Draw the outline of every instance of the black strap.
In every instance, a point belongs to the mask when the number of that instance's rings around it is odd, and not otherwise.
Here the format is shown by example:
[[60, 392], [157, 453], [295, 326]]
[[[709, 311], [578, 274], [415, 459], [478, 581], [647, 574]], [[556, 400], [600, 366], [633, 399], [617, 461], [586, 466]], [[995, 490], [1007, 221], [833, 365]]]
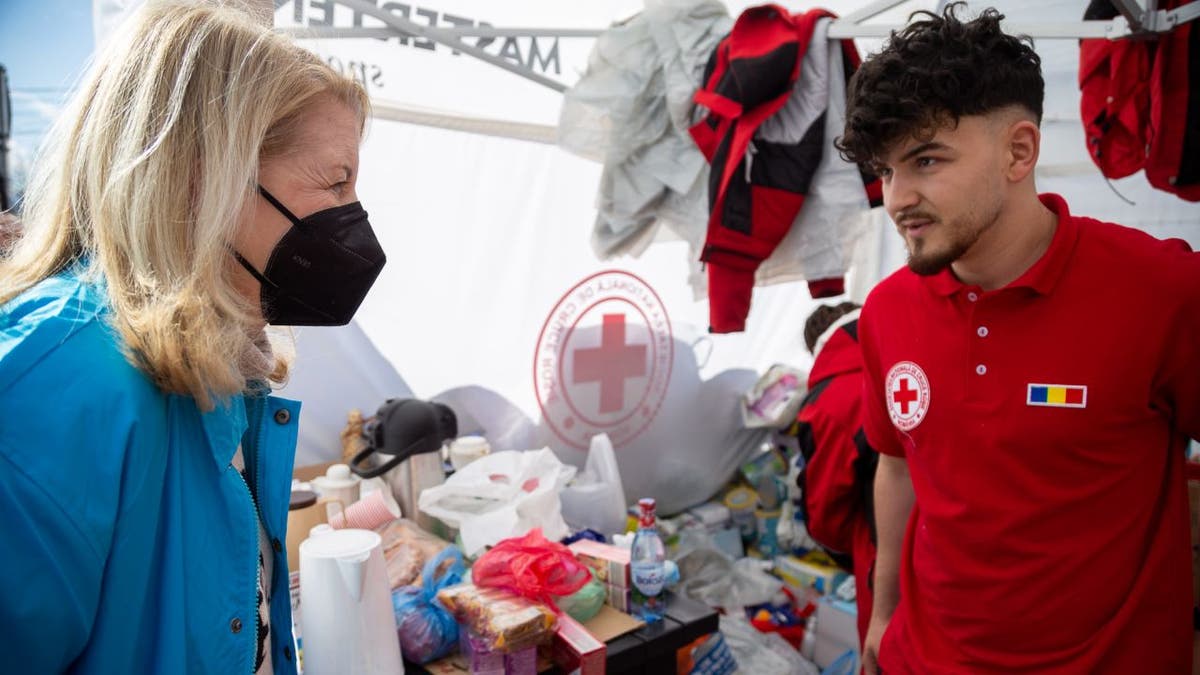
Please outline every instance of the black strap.
[[261, 195], [288, 219], [293, 225], [303, 227], [301, 220], [297, 217], [263, 187], [258, 185], [258, 190]]

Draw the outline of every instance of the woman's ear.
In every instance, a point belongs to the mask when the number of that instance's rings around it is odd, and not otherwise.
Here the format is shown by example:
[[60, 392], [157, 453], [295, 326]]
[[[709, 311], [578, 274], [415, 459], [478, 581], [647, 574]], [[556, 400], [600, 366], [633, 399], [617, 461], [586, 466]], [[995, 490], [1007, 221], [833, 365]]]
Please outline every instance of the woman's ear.
[[1005, 170], [1007, 178], [1012, 182], [1016, 183], [1024, 180], [1032, 174], [1036, 166], [1040, 149], [1040, 130], [1034, 121], [1027, 119], [1021, 119], [1010, 126], [1008, 130], [1007, 139], [1008, 146], [1006, 156], [1008, 161]]

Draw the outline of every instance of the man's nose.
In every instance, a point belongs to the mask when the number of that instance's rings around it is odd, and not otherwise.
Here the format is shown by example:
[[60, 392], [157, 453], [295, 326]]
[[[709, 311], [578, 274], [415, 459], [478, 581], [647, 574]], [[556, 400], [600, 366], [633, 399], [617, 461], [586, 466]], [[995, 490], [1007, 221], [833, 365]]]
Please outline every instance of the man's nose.
[[883, 199], [885, 208], [895, 222], [898, 214], [916, 206], [920, 201], [918, 193], [913, 184], [897, 173], [893, 173], [888, 180], [884, 181], [882, 187]]

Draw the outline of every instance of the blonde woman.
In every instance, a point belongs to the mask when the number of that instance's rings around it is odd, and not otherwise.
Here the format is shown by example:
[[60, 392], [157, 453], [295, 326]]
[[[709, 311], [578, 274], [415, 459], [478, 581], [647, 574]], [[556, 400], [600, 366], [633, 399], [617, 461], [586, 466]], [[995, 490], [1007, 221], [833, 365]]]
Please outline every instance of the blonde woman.
[[268, 396], [269, 384], [287, 373], [265, 336], [265, 325], [330, 325], [348, 322], [386, 260], [355, 194], [359, 146], [368, 104], [363, 89], [237, 10], [202, 4], [152, 2], [132, 18], [96, 63], [54, 134], [58, 148], [46, 151], [24, 209], [26, 232], [0, 270], [0, 655], [24, 673], [295, 673], [283, 542], [299, 404]]

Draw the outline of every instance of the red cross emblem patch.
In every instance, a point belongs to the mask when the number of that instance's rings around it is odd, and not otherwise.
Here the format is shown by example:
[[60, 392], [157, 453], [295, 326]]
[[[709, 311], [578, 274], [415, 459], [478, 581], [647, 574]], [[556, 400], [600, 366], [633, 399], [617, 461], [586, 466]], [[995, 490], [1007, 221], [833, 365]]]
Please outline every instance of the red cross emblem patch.
[[930, 385], [925, 373], [917, 364], [909, 361], [897, 362], [888, 372], [885, 383], [885, 398], [891, 420], [896, 427], [902, 431], [910, 431], [922, 422], [929, 408], [930, 402]]

